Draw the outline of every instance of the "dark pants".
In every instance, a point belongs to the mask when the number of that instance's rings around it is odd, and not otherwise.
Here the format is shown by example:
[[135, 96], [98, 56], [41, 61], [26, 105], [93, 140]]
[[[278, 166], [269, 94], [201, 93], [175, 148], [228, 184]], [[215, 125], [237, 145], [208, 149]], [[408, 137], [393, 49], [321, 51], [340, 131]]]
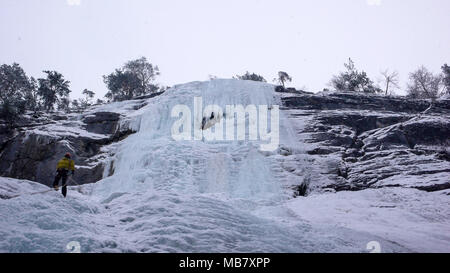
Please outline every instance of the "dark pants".
[[62, 189], [62, 193], [64, 197], [66, 197], [67, 191], [67, 186], [68, 170], [61, 169], [63, 170], [58, 170], [53, 185], [55, 187], [59, 185], [59, 179], [60, 181], [62, 177], [62, 185], [63, 185]]

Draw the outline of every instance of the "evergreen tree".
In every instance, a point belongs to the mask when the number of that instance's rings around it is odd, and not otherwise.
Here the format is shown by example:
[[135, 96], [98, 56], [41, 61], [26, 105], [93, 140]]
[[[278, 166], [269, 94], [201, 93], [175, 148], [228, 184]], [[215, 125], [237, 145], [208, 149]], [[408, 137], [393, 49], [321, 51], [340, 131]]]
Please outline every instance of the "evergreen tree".
[[127, 62], [121, 69], [117, 69], [112, 73], [106, 76], [103, 76], [104, 82], [109, 90], [105, 96], [108, 100], [117, 101], [130, 99], [136, 96], [158, 92], [159, 88], [154, 82], [156, 76], [160, 75], [158, 66], [154, 66], [145, 59], [147, 58], [143, 57], [139, 59]]
[[129, 72], [135, 75], [139, 79], [140, 83], [140, 88], [137, 90], [135, 95], [142, 95], [157, 92], [158, 88], [157, 85], [153, 84], [155, 77], [160, 75], [160, 72], [158, 66], [154, 66], [150, 63], [149, 63], [145, 57], [141, 57], [141, 58], [127, 62], [124, 66], [123, 70], [126, 72]]
[[70, 102], [70, 98], [68, 96], [64, 96], [64, 97], [59, 98], [57, 105], [58, 105], [58, 110], [66, 112], [69, 110]]
[[367, 76], [366, 72], [363, 71], [359, 72], [356, 68], [352, 59], [349, 57], [349, 63], [344, 64], [346, 71], [342, 72], [338, 75], [333, 77], [331, 81], [331, 85], [335, 90], [340, 91], [347, 91], [362, 92], [371, 93], [382, 92], [382, 90], [374, 85], [373, 81]]
[[279, 71], [278, 74], [278, 78], [275, 78], [274, 81], [279, 83], [280, 84], [284, 87], [286, 82], [291, 82], [292, 80], [288, 73], [281, 71]]
[[130, 72], [124, 72], [118, 68], [115, 72], [107, 76], [104, 76], [104, 81], [107, 86], [108, 90], [109, 90], [105, 96], [107, 99], [114, 101], [120, 101], [130, 99], [140, 94], [141, 83], [139, 79], [136, 75]]
[[70, 103], [72, 104], [72, 108], [76, 111], [80, 110], [80, 104], [78, 100], [76, 99], [75, 99]]
[[31, 111], [36, 112], [41, 109], [42, 105], [41, 104], [41, 99], [38, 93], [38, 84], [36, 79], [32, 77], [30, 77], [29, 84], [30, 88], [28, 88], [25, 94], [26, 108]]
[[19, 64], [15, 63], [8, 65], [5, 64], [0, 66], [0, 117], [6, 120], [11, 126], [18, 117], [25, 112], [27, 104], [26, 98], [28, 93], [31, 92], [32, 84]]
[[47, 77], [38, 79], [39, 84], [38, 93], [42, 98], [44, 107], [46, 111], [53, 110], [55, 103], [59, 103], [60, 100], [69, 96], [70, 91], [69, 86], [70, 82], [64, 79], [63, 75], [55, 71], [44, 71], [47, 75]]
[[250, 73], [247, 71], [244, 75], [240, 76], [241, 75], [237, 75], [234, 77], [233, 78], [241, 80], [249, 80], [253, 81], [266, 82], [266, 80], [260, 75], [254, 73]]

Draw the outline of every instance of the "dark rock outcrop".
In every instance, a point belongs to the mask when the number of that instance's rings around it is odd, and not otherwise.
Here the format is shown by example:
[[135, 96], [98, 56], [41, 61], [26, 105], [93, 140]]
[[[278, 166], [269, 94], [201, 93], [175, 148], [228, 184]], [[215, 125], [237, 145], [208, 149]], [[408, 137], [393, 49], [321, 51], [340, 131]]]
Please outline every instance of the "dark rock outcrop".
[[324, 165], [322, 173], [330, 179], [324, 184], [319, 186], [323, 189], [344, 190], [351, 191], [383, 187], [408, 187], [428, 191], [437, 191], [450, 188], [448, 180], [450, 176], [449, 150], [450, 144], [450, 100], [436, 101], [430, 109], [430, 102], [423, 100], [415, 100], [354, 93], [335, 93], [324, 95], [308, 94], [302, 91], [290, 92], [283, 90], [284, 96], [282, 96], [283, 109], [293, 119], [304, 117], [309, 121], [304, 128], [299, 129], [299, 136], [313, 147], [306, 152], [315, 158], [315, 164]]
[[112, 112], [98, 112], [84, 118], [83, 121], [86, 124], [85, 129], [89, 132], [100, 134], [114, 134], [116, 131], [118, 126], [118, 122], [120, 118], [120, 114]]
[[[36, 181], [47, 185], [51, 185], [55, 174], [55, 168], [56, 164], [66, 152], [70, 152], [75, 160], [77, 168], [74, 179], [80, 184], [91, 183], [102, 179], [104, 166], [103, 161], [107, 156], [107, 152], [101, 150], [102, 147], [122, 139], [133, 132], [127, 129], [120, 130], [118, 124], [120, 114], [100, 112], [88, 117], [83, 120], [88, 122], [81, 127], [72, 127], [67, 124], [52, 124], [52, 126], [42, 125], [37, 124], [33, 127], [29, 127], [25, 130], [18, 131], [15, 135], [3, 143], [0, 152], [0, 176], [11, 177]], [[82, 130], [85, 126], [86, 131]]]
[[[419, 113], [428, 109], [430, 105], [430, 102], [423, 100], [411, 100], [403, 98], [393, 97], [388, 97], [373, 95], [359, 94], [355, 92], [337, 93], [333, 93], [325, 95], [306, 94], [306, 92], [297, 92], [293, 93], [301, 96], [291, 96], [282, 98], [283, 105], [290, 109], [319, 110], [345, 110], [343, 109], [357, 110], [386, 111], [408, 113]], [[450, 108], [450, 100], [443, 100], [435, 102], [432, 112], [437, 113], [448, 113]]]
[[[54, 178], [56, 165], [66, 152], [70, 152], [75, 162], [76, 168], [74, 180], [81, 184], [92, 183], [102, 179], [106, 160], [114, 154], [113, 148], [115, 144], [133, 133], [127, 114], [146, 106], [149, 99], [161, 95], [163, 92], [153, 94], [136, 98], [113, 105], [95, 105], [82, 112], [64, 113], [60, 112], [46, 113], [29, 113], [22, 116], [16, 121], [14, 126], [7, 125], [0, 120], [0, 176], [36, 181], [46, 185], [51, 185]], [[118, 112], [105, 111], [101, 109], [113, 109]], [[112, 170], [106, 170], [107, 175]]]
[[[78, 114], [39, 113], [25, 116], [13, 127], [4, 128], [0, 134], [0, 176], [31, 180], [47, 185], [51, 185], [56, 171], [56, 165], [66, 152], [70, 152], [76, 164], [75, 181], [80, 184], [92, 183], [102, 179], [104, 170], [104, 162], [111, 152], [107, 146], [121, 140], [134, 132], [129, 128], [120, 125], [121, 115], [114, 112], [94, 111], [87, 114]], [[136, 101], [139, 105], [142, 101]]]

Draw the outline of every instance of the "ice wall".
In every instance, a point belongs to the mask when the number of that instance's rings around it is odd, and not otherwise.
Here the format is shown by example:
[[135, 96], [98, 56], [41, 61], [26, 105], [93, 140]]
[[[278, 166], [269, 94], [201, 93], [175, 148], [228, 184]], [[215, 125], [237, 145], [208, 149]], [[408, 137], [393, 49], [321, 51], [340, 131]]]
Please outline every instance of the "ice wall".
[[[189, 193], [222, 193], [229, 197], [250, 198], [258, 197], [263, 198], [274, 197], [281, 192], [280, 187], [273, 178], [270, 169], [270, 165], [265, 154], [258, 149], [261, 141], [211, 141], [189, 140], [175, 141], [171, 134], [172, 126], [177, 119], [171, 116], [172, 109], [177, 105], [186, 105], [191, 109], [192, 117], [191, 121], [192, 131], [200, 125], [203, 117], [209, 117], [208, 113], [197, 112], [195, 117], [194, 104], [194, 97], [202, 99], [203, 109], [209, 105], [217, 105], [225, 110], [227, 105], [241, 105], [245, 107], [249, 105], [266, 105], [270, 107], [277, 103], [274, 96], [273, 85], [249, 81], [227, 80], [215, 80], [207, 82], [195, 82], [173, 87], [162, 95], [151, 100], [149, 104], [140, 110], [134, 120], [139, 132], [129, 137], [121, 144], [116, 155], [112, 160], [114, 175], [105, 179], [95, 188], [95, 194], [105, 198], [116, 192], [129, 192], [153, 190], [181, 191]], [[245, 138], [249, 140], [249, 132], [247, 128]], [[227, 122], [231, 117], [225, 117], [221, 120]], [[215, 126], [224, 126], [220, 123]]]

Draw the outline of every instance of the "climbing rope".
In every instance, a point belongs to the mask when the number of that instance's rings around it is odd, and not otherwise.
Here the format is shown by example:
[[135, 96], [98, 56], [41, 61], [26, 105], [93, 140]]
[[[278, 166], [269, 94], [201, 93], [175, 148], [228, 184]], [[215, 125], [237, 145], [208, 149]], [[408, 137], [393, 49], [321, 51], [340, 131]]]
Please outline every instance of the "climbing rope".
[[[23, 194], [11, 196], [5, 199], [11, 199], [19, 197], [23, 195], [33, 195], [42, 194], [56, 190], [53, 188], [48, 190], [37, 192], [25, 194]], [[65, 184], [60, 187], [64, 187], [69, 185], [68, 181], [72, 181], [74, 183], [79, 186], [83, 186], [82, 185], [76, 182], [73, 178], [69, 176], [68, 179]], [[96, 213], [93, 209], [88, 206], [87, 207], [92, 214], [94, 214]], [[58, 189], [59, 191], [59, 186]]]
[[69, 181], [70, 180], [76, 184], [76, 185], [81, 186], [82, 186], [82, 185], [78, 183], [71, 177], [69, 177]]
[[[8, 199], [11, 199], [16, 198], [23, 195], [33, 195], [42, 194], [56, 190], [53, 188], [48, 190], [37, 192], [25, 194], [14, 195], [9, 197]], [[72, 177], [68, 177], [68, 178], [67, 182], [63, 185], [60, 187], [65, 187], [69, 185], [68, 181], [72, 181], [73, 182], [79, 186], [81, 186], [80, 184], [75, 181]], [[59, 190], [59, 187], [58, 188]]]

